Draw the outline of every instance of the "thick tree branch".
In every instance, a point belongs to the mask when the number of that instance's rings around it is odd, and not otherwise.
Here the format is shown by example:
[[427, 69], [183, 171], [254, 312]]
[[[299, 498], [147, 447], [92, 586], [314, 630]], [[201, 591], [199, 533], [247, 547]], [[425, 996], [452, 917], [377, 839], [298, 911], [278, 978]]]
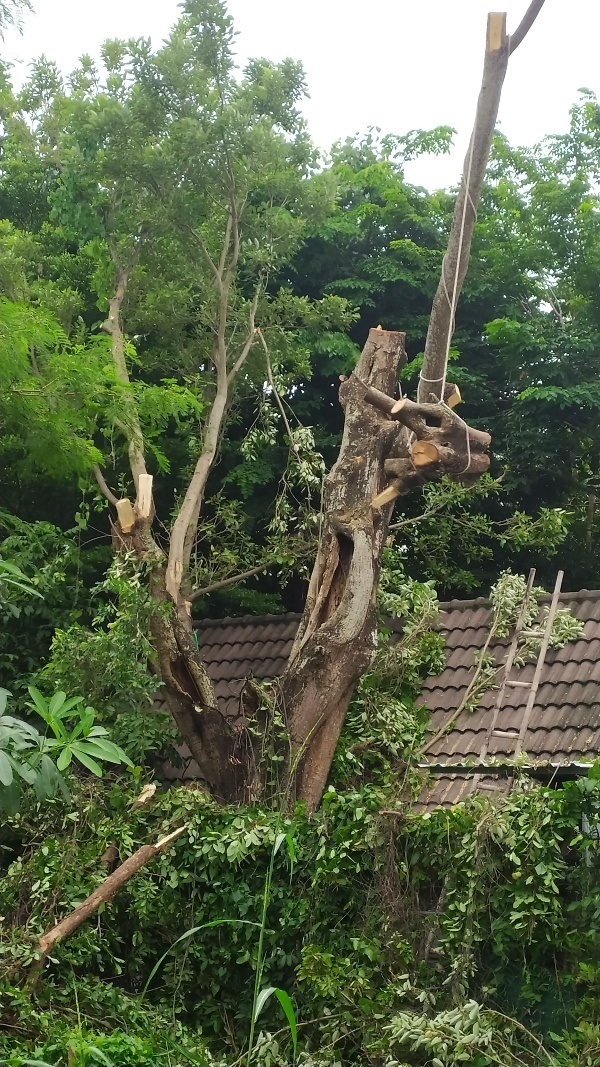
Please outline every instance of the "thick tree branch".
[[137, 494], [140, 474], [147, 474], [144, 452], [143, 436], [134, 398], [130, 394], [131, 384], [125, 356], [125, 344], [121, 320], [122, 306], [126, 295], [130, 273], [129, 269], [118, 265], [116, 258], [116, 250], [111, 249], [117, 272], [116, 287], [109, 304], [109, 317], [103, 328], [111, 335], [113, 361], [118, 379], [126, 388], [123, 401], [126, 406], [127, 416], [120, 424], [127, 438], [130, 467]]
[[228, 374], [224, 376], [221, 365], [217, 364], [217, 390], [205, 428], [203, 446], [180, 510], [172, 529], [166, 576], [166, 588], [173, 600], [177, 602], [185, 569], [188, 565], [196, 535], [199, 517], [207, 481], [216, 455], [229, 397], [229, 391], [255, 340], [254, 322], [261, 286], [257, 287], [250, 311], [248, 334], [237, 359]]
[[513, 54], [517, 47], [520, 45], [534, 23], [544, 4], [545, 0], [532, 0], [520, 24], [514, 34], [510, 35], [509, 42], [509, 54]]
[[99, 466], [95, 465], [93, 468], [93, 472], [97, 483], [102, 493], [109, 502], [115, 506], [118, 504], [119, 500], [108, 486]]
[[479, 96], [474, 126], [464, 166], [463, 175], [455, 206], [447, 248], [442, 265], [441, 279], [434, 298], [425, 347], [425, 352], [418, 393], [419, 402], [427, 400], [433, 391], [440, 398], [445, 375], [447, 351], [454, 326], [454, 314], [468, 266], [477, 207], [480, 197], [497, 117], [502, 87], [508, 63], [509, 47], [505, 27], [505, 16], [493, 13], [488, 16], [487, 39], [482, 84]]

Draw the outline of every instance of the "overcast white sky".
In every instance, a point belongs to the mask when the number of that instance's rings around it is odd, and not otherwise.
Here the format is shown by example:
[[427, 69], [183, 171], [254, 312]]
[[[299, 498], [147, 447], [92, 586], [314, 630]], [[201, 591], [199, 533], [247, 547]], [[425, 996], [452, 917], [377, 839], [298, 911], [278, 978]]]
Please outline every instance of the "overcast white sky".
[[[290, 55], [304, 62], [311, 96], [304, 108], [314, 140], [325, 149], [334, 141], [375, 126], [393, 133], [445, 124], [457, 128], [456, 147], [450, 158], [420, 160], [410, 168], [409, 179], [430, 187], [457, 182], [472, 122], [481, 73], [487, 11], [495, 6], [493, 0], [322, 0], [228, 0], [238, 33], [237, 46], [240, 63], [250, 56], [265, 56], [276, 61]], [[586, 87], [600, 93], [598, 42], [600, 38], [600, 0], [548, 0], [532, 31], [510, 61], [500, 109], [499, 126], [515, 144], [532, 144], [548, 133], [564, 131], [579, 88]], [[68, 72], [83, 52], [94, 54], [105, 37], [146, 36], [158, 45], [178, 15], [177, 0], [33, 0], [35, 13], [25, 19], [22, 37], [12, 32], [6, 36], [2, 55], [16, 63], [15, 77], [21, 80], [31, 59], [43, 52]], [[530, 0], [505, 0], [509, 32], [515, 29]]]

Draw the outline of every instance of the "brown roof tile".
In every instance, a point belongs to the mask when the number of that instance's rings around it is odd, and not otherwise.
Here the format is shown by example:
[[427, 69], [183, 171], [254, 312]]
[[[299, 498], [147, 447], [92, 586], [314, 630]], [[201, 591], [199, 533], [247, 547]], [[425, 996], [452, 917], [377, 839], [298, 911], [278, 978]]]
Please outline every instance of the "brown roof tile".
[[[600, 591], [583, 591], [576, 593], [563, 593], [560, 598], [560, 606], [569, 608], [585, 625], [582, 637], [558, 650], [548, 651], [523, 747], [526, 753], [553, 763], [578, 760], [600, 752]], [[490, 604], [480, 598], [474, 601], [452, 602], [442, 606], [440, 628], [446, 637], [446, 669], [437, 677], [428, 679], [423, 690], [423, 700], [431, 713], [430, 734], [436, 734], [460, 704], [472, 675], [476, 654], [484, 645], [491, 617]], [[475, 712], [463, 711], [446, 735], [440, 738], [429, 751], [428, 760], [436, 763], [478, 760], [496, 697], [496, 691], [487, 691]], [[496, 727], [504, 731], [519, 731], [528, 695], [528, 690], [512, 687], [507, 689]], [[496, 759], [513, 754], [515, 744], [510, 738], [492, 737], [488, 755]], [[508, 647], [508, 640], [496, 642], [490, 649], [498, 664], [502, 663]], [[532, 681], [535, 664], [528, 664], [512, 674], [518, 681]]]
[[[523, 748], [537, 762], [560, 764], [585, 760], [600, 753], [600, 591], [583, 590], [578, 593], [563, 593], [559, 601], [585, 623], [584, 636], [561, 649], [548, 652]], [[199, 645], [222, 710], [233, 717], [238, 713], [240, 696], [246, 677], [268, 680], [278, 676], [284, 669], [301, 615], [291, 613], [282, 615], [250, 616], [203, 621], [194, 625]], [[476, 655], [484, 645], [490, 620], [490, 604], [484, 597], [468, 601], [453, 601], [441, 605], [440, 627], [446, 640], [446, 669], [425, 683], [422, 698], [431, 713], [430, 736], [436, 733], [457, 709], [472, 677]], [[477, 765], [497, 694], [488, 690], [475, 711], [464, 711], [427, 754], [428, 761], [439, 766]], [[421, 807], [450, 806], [469, 795], [474, 772], [444, 774], [440, 769], [420, 800]], [[527, 699], [527, 689], [509, 688], [498, 718], [497, 729], [518, 733]], [[509, 737], [492, 737], [488, 755], [494, 760], [510, 759], [514, 751], [514, 740]], [[500, 665], [507, 652], [509, 639], [498, 640], [490, 650]], [[514, 675], [518, 680], [531, 681], [535, 666], [529, 663]], [[492, 779], [495, 791], [508, 789], [507, 780]], [[195, 765], [189, 755], [184, 777], [193, 777]], [[478, 776], [478, 791], [487, 781]]]

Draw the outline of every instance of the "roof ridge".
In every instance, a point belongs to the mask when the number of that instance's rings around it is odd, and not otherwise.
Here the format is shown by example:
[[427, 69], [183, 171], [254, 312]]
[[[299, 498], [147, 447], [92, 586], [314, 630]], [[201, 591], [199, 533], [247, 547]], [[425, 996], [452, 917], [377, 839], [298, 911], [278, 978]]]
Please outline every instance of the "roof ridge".
[[299, 621], [302, 616], [302, 612], [288, 612], [279, 614], [268, 614], [258, 615], [248, 614], [241, 616], [228, 616], [221, 618], [207, 618], [199, 620], [195, 619], [192, 624], [194, 628], [214, 627], [240, 625], [253, 625], [268, 624], [273, 622], [290, 621]]
[[[466, 600], [456, 599], [440, 602], [438, 606], [440, 611], [445, 611], [468, 610], [477, 607], [491, 607], [491, 602], [490, 597], [482, 597]], [[573, 601], [600, 600], [600, 589], [582, 589], [574, 592], [565, 591], [561, 592], [558, 598], [560, 602]], [[538, 598], [540, 603], [550, 602], [552, 598], [552, 593], [545, 593]]]

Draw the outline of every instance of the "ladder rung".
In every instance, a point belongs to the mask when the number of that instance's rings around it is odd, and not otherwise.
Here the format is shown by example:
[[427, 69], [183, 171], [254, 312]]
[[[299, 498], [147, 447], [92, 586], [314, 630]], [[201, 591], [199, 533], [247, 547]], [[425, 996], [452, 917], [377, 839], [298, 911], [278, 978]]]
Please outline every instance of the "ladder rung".
[[521, 630], [521, 636], [536, 638], [542, 639], [545, 635], [545, 630]]
[[505, 684], [514, 687], [531, 688], [532, 682], [525, 682], [516, 680], [506, 679]]
[[518, 738], [519, 736], [518, 731], [513, 731], [498, 729], [494, 729], [492, 732], [492, 736], [500, 737], [505, 738]]

